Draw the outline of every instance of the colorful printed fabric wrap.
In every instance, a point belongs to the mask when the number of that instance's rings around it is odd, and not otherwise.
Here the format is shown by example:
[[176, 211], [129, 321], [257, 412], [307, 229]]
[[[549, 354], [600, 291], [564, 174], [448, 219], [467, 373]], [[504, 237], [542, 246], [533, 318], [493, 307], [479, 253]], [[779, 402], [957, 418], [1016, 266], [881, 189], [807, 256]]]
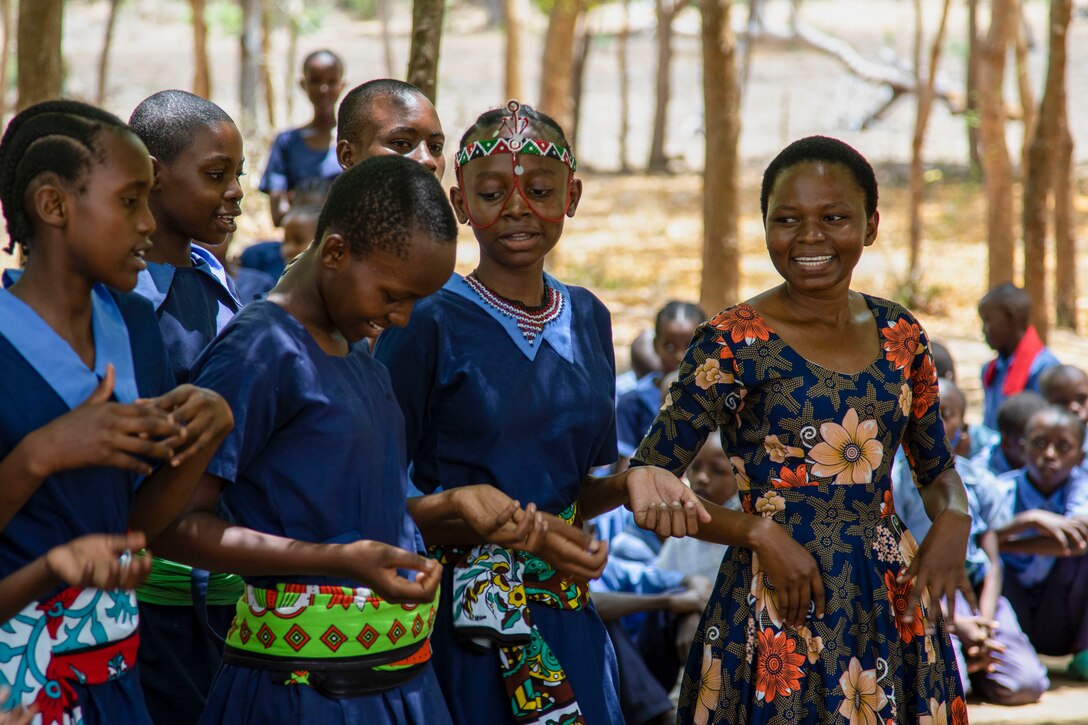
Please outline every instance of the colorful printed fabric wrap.
[[577, 170], [577, 164], [573, 152], [569, 149], [553, 142], [541, 139], [526, 139], [516, 136], [512, 138], [504, 137], [474, 141], [458, 151], [455, 158], [456, 166], [461, 167], [475, 159], [491, 156], [492, 154], [533, 155], [556, 159], [568, 166], [573, 173]]
[[[463, 642], [469, 647], [486, 650], [497, 646], [504, 683], [518, 725], [572, 725], [585, 723], [562, 666], [533, 623], [529, 602], [537, 602], [556, 609], [578, 611], [588, 603], [588, 590], [562, 578], [549, 564], [529, 553], [486, 544], [466, 549], [431, 550], [442, 560], [454, 561], [453, 624]], [[572, 505], [559, 516], [572, 526], [577, 519], [576, 503]]]
[[422, 604], [390, 604], [367, 588], [290, 584], [279, 584], [276, 589], [261, 589], [249, 585], [237, 605], [237, 612], [227, 637], [222, 661], [234, 665], [284, 672], [286, 684], [307, 685], [332, 698], [352, 697], [393, 688], [411, 680], [432, 655], [429, 640], [437, 611], [439, 592], [433, 601]]
[[10, 700], [0, 707], [36, 704], [43, 724], [79, 725], [84, 720], [72, 682], [84, 685], [96, 685], [120, 678], [135, 665], [139, 642], [137, 601], [133, 591], [68, 588], [46, 601], [32, 603], [0, 627], [0, 684], [11, 688]]
[[[137, 597], [140, 602], [159, 605], [178, 606], [190, 606], [194, 605], [192, 591], [192, 567], [155, 557], [148, 578], [137, 590]], [[244, 591], [244, 580], [236, 575], [212, 572], [209, 576], [206, 603], [212, 606], [223, 606], [235, 604]]]

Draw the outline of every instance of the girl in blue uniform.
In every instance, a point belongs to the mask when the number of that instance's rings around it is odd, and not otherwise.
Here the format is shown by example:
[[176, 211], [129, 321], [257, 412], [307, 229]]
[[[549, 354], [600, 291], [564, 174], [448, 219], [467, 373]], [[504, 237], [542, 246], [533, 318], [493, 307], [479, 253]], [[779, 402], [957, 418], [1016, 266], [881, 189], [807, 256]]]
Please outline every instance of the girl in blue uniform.
[[[24, 274], [10, 290], [0, 291], [0, 445], [5, 474], [0, 510], [0, 577], [19, 571], [53, 548], [87, 534], [142, 530], [150, 541], [177, 515], [218, 443], [231, 426], [231, 412], [219, 395], [187, 385], [175, 388], [153, 311], [144, 299], [117, 291], [134, 288], [154, 225], [146, 200], [153, 179], [145, 147], [118, 118], [82, 103], [57, 101], [36, 105], [13, 118], [0, 144], [0, 197], [11, 240], [31, 249]], [[8, 654], [0, 666], [0, 684], [11, 688], [8, 706], [36, 704], [45, 722], [148, 722], [135, 668], [138, 641], [136, 600], [131, 590], [55, 586], [0, 627], [0, 648]]]
[[[338, 176], [319, 220], [316, 241], [293, 262], [267, 299], [249, 304], [201, 356], [194, 369], [198, 381], [222, 393], [234, 408], [237, 426], [213, 460], [187, 515], [183, 516], [159, 551], [245, 576], [247, 586], [228, 636], [222, 664], [201, 721], [209, 723], [319, 722], [324, 723], [449, 723], [449, 717], [431, 667], [429, 640], [441, 567], [419, 554], [419, 535], [406, 511], [403, 423], [384, 367], [369, 354], [368, 341], [386, 327], [405, 324], [415, 301], [437, 290], [453, 271], [456, 225], [437, 179], [421, 165], [398, 156], [369, 159]], [[219, 504], [229, 510], [233, 524], [216, 517]]]
[[457, 522], [424, 515], [429, 495], [413, 503], [413, 513], [429, 544], [448, 544], [433, 553], [448, 565], [435, 632], [438, 675], [455, 723], [622, 723], [616, 688], [616, 659], [604, 627], [588, 599], [585, 581], [598, 575], [605, 562], [606, 546], [575, 537], [573, 524], [627, 502], [641, 523], [669, 535], [694, 530], [703, 511], [689, 490], [672, 475], [650, 469], [600, 480], [586, 478], [591, 468], [616, 461], [613, 349], [609, 311], [587, 290], [566, 286], [543, 271], [545, 257], [559, 240], [565, 217], [574, 215], [582, 190], [568, 142], [554, 120], [512, 101], [507, 108], [483, 114], [462, 138], [457, 158], [457, 184], [450, 196], [460, 222], [471, 224], [480, 248], [480, 265], [467, 278], [454, 274], [439, 293], [421, 303], [406, 329], [385, 331], [374, 353], [389, 369], [405, 421], [413, 484], [426, 494], [486, 483], [496, 508], [518, 501], [547, 514], [530, 528], [534, 533], [523, 542], [501, 530], [492, 536], [467, 531]]

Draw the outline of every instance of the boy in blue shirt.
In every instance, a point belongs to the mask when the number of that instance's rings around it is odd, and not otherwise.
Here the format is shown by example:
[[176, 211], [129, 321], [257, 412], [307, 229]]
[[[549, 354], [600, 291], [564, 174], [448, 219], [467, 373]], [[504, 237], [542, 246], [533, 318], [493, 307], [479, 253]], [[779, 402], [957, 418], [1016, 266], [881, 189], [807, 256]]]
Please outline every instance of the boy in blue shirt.
[[998, 476], [1024, 467], [1025, 463], [1022, 451], [1022, 441], [1027, 422], [1033, 414], [1046, 407], [1046, 399], [1031, 390], [1005, 399], [998, 412], [997, 423], [998, 440], [984, 447], [972, 456], [972, 461], [990, 471], [993, 475]]

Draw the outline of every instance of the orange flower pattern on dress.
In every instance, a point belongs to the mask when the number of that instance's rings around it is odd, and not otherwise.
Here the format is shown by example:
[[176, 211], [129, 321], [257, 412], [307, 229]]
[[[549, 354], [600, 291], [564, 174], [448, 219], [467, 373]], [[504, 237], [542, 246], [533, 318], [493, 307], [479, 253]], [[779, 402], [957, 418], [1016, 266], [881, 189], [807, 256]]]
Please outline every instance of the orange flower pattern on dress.
[[874, 472], [883, 460], [883, 448], [877, 438], [878, 428], [875, 420], [867, 420], [859, 423], [859, 417], [856, 409], [848, 408], [841, 425], [833, 422], [823, 423], [820, 427], [820, 435], [824, 439], [810, 450], [809, 457], [817, 463], [810, 468], [813, 475], [823, 477], [835, 477], [835, 484], [851, 484], [870, 483]]
[[767, 583], [765, 573], [760, 569], [759, 564], [758, 554], [753, 552], [752, 564], [754, 573], [752, 579], [750, 592], [755, 602], [755, 616], [762, 621], [762, 617], [765, 613], [768, 620], [777, 628], [782, 628], [782, 619], [775, 589]]
[[780, 471], [779, 477], [771, 479], [775, 488], [793, 488], [816, 485], [815, 481], [810, 480], [807, 474], [807, 465], [802, 463], [796, 469], [792, 470], [787, 466], [783, 466]]
[[948, 725], [949, 722], [946, 703], [939, 701], [935, 698], [929, 698], [929, 713], [919, 716], [919, 725]]
[[722, 682], [721, 658], [712, 657], [711, 644], [704, 644], [701, 667], [701, 676], [699, 684], [698, 705], [694, 720], [695, 725], [706, 725], [717, 708]]
[[730, 333], [731, 338], [734, 343], [746, 342], [750, 343], [756, 340], [768, 341], [771, 330], [752, 306], [745, 304], [739, 304], [720, 313], [711, 320], [711, 325], [723, 332]]
[[895, 514], [894, 499], [892, 490], [890, 488], [884, 492], [883, 497], [880, 514], [882, 518], [886, 518]]
[[786, 459], [790, 457], [797, 458], [803, 458], [805, 454], [801, 448], [786, 445], [781, 442], [777, 435], [771, 435], [764, 438], [764, 448], [772, 461], [776, 463], [784, 463]]
[[879, 331], [884, 338], [883, 347], [886, 359], [894, 365], [896, 369], [909, 369], [916, 356], [924, 352], [925, 347], [921, 340], [921, 329], [919, 325], [904, 318], [900, 318]]
[[822, 637], [813, 634], [807, 626], [802, 625], [796, 629], [798, 635], [804, 643], [807, 651], [807, 659], [810, 664], [814, 664], [819, 660], [821, 652], [825, 649]]
[[900, 411], [905, 416], [912, 412], [913, 394], [910, 386], [903, 382], [898, 401]]
[[892, 606], [896, 626], [903, 641], [908, 644], [916, 637], [924, 636], [925, 630], [922, 610], [919, 605], [915, 605], [912, 621], [908, 622], [904, 619], [913, 589], [913, 584], [909, 581], [902, 584], [898, 584], [897, 577], [890, 571], [886, 571], [884, 577], [889, 601]]
[[704, 390], [708, 390], [715, 385], [721, 383], [734, 383], [734, 376], [730, 373], [722, 370], [719, 360], [712, 358], [708, 358], [704, 362], [697, 370], [696, 375], [696, 384]]
[[938, 384], [935, 366], [927, 355], [920, 367], [911, 373], [912, 397], [912, 413], [915, 418], [922, 418], [938, 399]]
[[738, 486], [738, 490], [742, 492], [751, 490], [751, 481], [745, 470], [745, 464], [742, 458], [735, 456], [731, 456], [730, 461], [733, 466], [734, 472], [734, 476]]
[[877, 682], [876, 670], [863, 670], [860, 662], [856, 657], [852, 657], [847, 670], [840, 678], [839, 682], [845, 698], [837, 711], [847, 719], [851, 725], [877, 725], [879, 721], [879, 713], [888, 703], [887, 697]]
[[953, 700], [951, 706], [951, 721], [952, 725], [968, 725], [968, 709], [964, 698], [957, 696]]
[[800, 688], [800, 680], [805, 674], [800, 668], [806, 657], [796, 652], [798, 642], [785, 632], [775, 633], [770, 627], [757, 634], [756, 673], [756, 699], [771, 702], [779, 695], [788, 695]]
[[786, 506], [785, 499], [774, 490], [768, 491], [757, 500], [755, 506], [756, 510], [765, 518], [773, 517], [775, 514], [785, 510]]

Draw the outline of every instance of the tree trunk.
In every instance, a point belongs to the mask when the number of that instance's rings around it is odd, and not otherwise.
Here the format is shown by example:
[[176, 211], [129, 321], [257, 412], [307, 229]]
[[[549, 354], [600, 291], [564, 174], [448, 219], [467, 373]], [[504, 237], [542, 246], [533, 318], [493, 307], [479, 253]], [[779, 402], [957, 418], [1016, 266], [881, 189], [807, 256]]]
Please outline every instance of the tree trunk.
[[1061, 110], [1066, 104], [1065, 78], [1067, 58], [1066, 43], [1072, 0], [1051, 0], [1050, 49], [1047, 77], [1034, 134], [1029, 147], [1028, 173], [1024, 182], [1023, 227], [1025, 266], [1025, 288], [1032, 300], [1033, 323], [1045, 341], [1049, 325], [1049, 308], [1046, 286], [1047, 221], [1061, 137]]
[[63, 0], [20, 0], [17, 36], [17, 75], [18, 93], [17, 110], [21, 111], [40, 102], [58, 98], [62, 93], [63, 63], [62, 50]]
[[376, 0], [376, 7], [377, 13], [380, 23], [383, 47], [383, 52], [385, 67], [385, 73], [387, 77], [393, 78], [395, 72], [392, 36], [390, 26], [390, 15], [389, 0]]
[[700, 303], [710, 314], [736, 302], [739, 296], [738, 196], [737, 186], [738, 166], [738, 142], [740, 127], [736, 58], [736, 42], [730, 23], [730, 0], [702, 0], [703, 91], [706, 133], [703, 208], [704, 232]]
[[579, 145], [578, 140], [581, 113], [585, 89], [585, 71], [588, 64], [588, 57], [591, 49], [593, 38], [593, 31], [590, 25], [588, 13], [582, 19], [582, 30], [576, 51], [573, 73], [573, 84], [572, 93], [574, 105], [572, 114], [573, 118], [572, 126], [569, 132], [569, 140], [576, 149]]
[[261, 54], [260, 65], [263, 84], [265, 104], [269, 126], [273, 129], [277, 127], [276, 116], [275, 91], [271, 73], [272, 39], [272, 0], [261, 0]]
[[924, 41], [924, 17], [922, 0], [915, 0], [915, 76], [918, 89], [915, 126], [912, 141], [912, 154], [910, 168], [910, 223], [908, 285], [911, 306], [915, 305], [920, 280], [922, 229], [921, 207], [924, 197], [924, 174], [923, 145], [933, 102], [937, 68], [939, 63], [951, 0], [943, 0], [941, 19], [928, 56], [928, 74], [924, 79], [921, 66]]
[[303, 5], [302, 0], [291, 0], [284, 12], [284, 18], [287, 25], [288, 35], [288, 40], [285, 73], [285, 91], [286, 117], [289, 124], [294, 118], [293, 109], [298, 77], [298, 71], [296, 67], [298, 51], [298, 42], [301, 32], [301, 18], [303, 11]]
[[211, 98], [211, 81], [207, 47], [206, 0], [190, 0], [193, 30], [194, 60], [193, 93], [204, 98]]
[[432, 102], [436, 103], [437, 93], [438, 67], [444, 9], [444, 2], [440, 0], [413, 0], [413, 25], [407, 81], [421, 89]]
[[979, 80], [979, 127], [987, 210], [986, 227], [989, 260], [988, 271], [988, 288], [1014, 280], [1014, 224], [1011, 164], [1006, 140], [1003, 89], [1007, 51], [1015, 28], [1015, 0], [993, 0], [990, 28], [980, 53]]
[[7, 111], [8, 80], [9, 82], [8, 65], [13, 20], [12, 7], [12, 0], [0, 0], [0, 21], [3, 25], [2, 34], [0, 38], [0, 118], [4, 117]]
[[573, 122], [573, 81], [574, 49], [578, 18], [586, 10], [587, 0], [557, 0], [550, 15], [543, 51], [539, 109], [554, 118], [564, 130], [571, 129]]
[[257, 125], [258, 87], [260, 75], [260, 66], [262, 26], [261, 9], [262, 0], [240, 0], [242, 11], [240, 81], [239, 85], [241, 117], [239, 125], [244, 135], [254, 131]]
[[521, 0], [503, 0], [503, 9], [505, 29], [504, 64], [504, 96], [506, 100], [522, 98], [521, 66], [522, 40], [522, 27]]
[[104, 104], [107, 80], [109, 53], [120, 0], [109, 0], [109, 10], [104, 33], [103, 44], [99, 60], [98, 77], [96, 92], [96, 103], [100, 105]]
[[1068, 107], [1061, 109], [1061, 115], [1059, 135], [1060, 145], [1054, 170], [1055, 262], [1055, 289], [1056, 327], [1077, 332], [1077, 293], [1074, 206], [1074, 164], [1073, 160], [1074, 144], [1068, 125]]
[[686, 0], [655, 0], [657, 27], [657, 68], [655, 90], [655, 110], [650, 152], [647, 167], [650, 171], [667, 171], [668, 159], [665, 152], [665, 140], [667, 133], [667, 112], [670, 95], [670, 74], [672, 55], [671, 41], [673, 34], [673, 25], [676, 15], [686, 4]]
[[738, 86], [738, 92], [742, 98], [749, 81], [752, 50], [755, 40], [764, 31], [764, 20], [765, 0], [748, 0], [748, 16], [745, 36], [739, 44], [740, 68]]
[[628, 173], [630, 169], [628, 162], [628, 141], [630, 122], [630, 96], [628, 78], [628, 45], [630, 34], [630, 0], [622, 0], [622, 23], [619, 33], [617, 46], [620, 87], [620, 122], [619, 147], [620, 169], [621, 173]]
[[[1021, 178], [1026, 178], [1028, 171], [1030, 142], [1035, 133], [1035, 125], [1037, 121], [1035, 96], [1031, 86], [1028, 52], [1028, 40], [1024, 22], [1018, 22], [1015, 27], [1016, 33], [1014, 42], [1018, 93], [1021, 107], [1023, 127], [1023, 137], [1020, 158], [1020, 168]], [[1022, 15], [1022, 6], [1018, 0], [1015, 13], [1018, 17]]]
[[976, 179], [981, 177], [981, 164], [978, 113], [978, 74], [980, 49], [978, 26], [978, 0], [967, 0], [967, 21], [968, 45], [966, 65], [966, 78], [965, 97], [966, 101], [965, 114], [971, 176]]

